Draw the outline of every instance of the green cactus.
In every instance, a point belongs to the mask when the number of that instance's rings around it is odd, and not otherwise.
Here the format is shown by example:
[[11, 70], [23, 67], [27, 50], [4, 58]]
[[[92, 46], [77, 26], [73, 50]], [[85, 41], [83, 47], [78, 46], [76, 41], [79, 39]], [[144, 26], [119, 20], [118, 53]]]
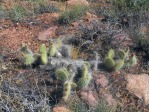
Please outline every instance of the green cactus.
[[33, 56], [33, 52], [28, 48], [26, 44], [22, 43], [21, 50], [22, 53], [25, 54], [29, 54]]
[[65, 82], [63, 92], [63, 97], [64, 101], [68, 101], [67, 100], [71, 93], [71, 82]]
[[112, 58], [106, 57], [104, 61], [105, 65], [107, 69], [112, 70], [115, 64], [115, 62]]
[[41, 61], [43, 64], [47, 64], [48, 63], [48, 59], [47, 52], [42, 52], [41, 55]]
[[63, 68], [57, 69], [55, 73], [57, 78], [61, 80], [63, 83], [64, 81], [65, 83], [66, 79], [67, 81], [70, 75], [66, 68], [62, 67]]
[[89, 84], [92, 78], [90, 74], [88, 74], [84, 77], [81, 77], [77, 83], [78, 90], [79, 88], [80, 90], [85, 88], [88, 87]]
[[33, 56], [30, 54], [24, 54], [24, 56], [23, 61], [25, 65], [29, 65], [33, 64], [35, 60]]
[[130, 50], [128, 46], [125, 52], [126, 58], [127, 59], [129, 59]]
[[48, 51], [49, 56], [53, 57], [54, 56], [56, 55], [57, 51], [57, 49], [53, 43], [52, 42]]
[[107, 54], [107, 57], [114, 58], [115, 54], [114, 50], [112, 49], [110, 49]]
[[119, 50], [118, 53], [118, 57], [121, 59], [125, 59], [126, 58], [126, 54], [124, 50]]
[[131, 58], [130, 61], [130, 65], [133, 66], [137, 64], [137, 58], [135, 54], [133, 53]]
[[77, 88], [77, 84], [73, 82], [71, 84], [71, 88], [73, 89]]
[[46, 52], [47, 52], [47, 49], [45, 44], [41, 44], [39, 48], [39, 53]]
[[39, 52], [41, 55], [41, 61], [43, 64], [47, 64], [48, 62], [48, 56], [47, 49], [45, 45], [46, 44], [41, 44], [39, 48]]
[[124, 63], [124, 59], [119, 59], [121, 60], [117, 60], [115, 63], [114, 67], [113, 67], [115, 71], [117, 71], [121, 69], [122, 67], [123, 69]]
[[86, 61], [83, 65], [82, 70], [82, 76], [86, 76], [88, 74], [88, 70], [90, 66], [91, 65], [87, 62]]

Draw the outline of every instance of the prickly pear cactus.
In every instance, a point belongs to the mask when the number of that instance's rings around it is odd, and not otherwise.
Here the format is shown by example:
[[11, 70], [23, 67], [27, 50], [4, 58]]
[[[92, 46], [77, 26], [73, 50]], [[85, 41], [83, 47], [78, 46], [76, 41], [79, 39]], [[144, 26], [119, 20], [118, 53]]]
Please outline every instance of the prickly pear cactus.
[[107, 54], [107, 57], [114, 58], [115, 54], [114, 50], [112, 49], [110, 49]]
[[137, 64], [137, 58], [135, 54], [133, 53], [131, 58], [130, 61], [130, 65], [133, 66]]
[[46, 52], [47, 52], [47, 48], [46, 48], [45, 44], [41, 44], [39, 48], [39, 53]]
[[105, 58], [104, 62], [107, 69], [112, 70], [115, 64], [115, 62], [112, 58], [106, 57], [108, 58]]
[[63, 83], [64, 81], [65, 83], [66, 79], [67, 81], [70, 75], [66, 68], [62, 68], [58, 69], [55, 71], [56, 77], [62, 81]]
[[39, 48], [39, 52], [41, 56], [41, 61], [43, 64], [47, 64], [48, 62], [48, 56], [47, 49], [45, 45], [46, 44], [41, 44]]
[[56, 55], [57, 51], [57, 49], [53, 43], [52, 42], [48, 51], [49, 56], [54, 57]]
[[87, 88], [92, 78], [90, 74], [88, 74], [85, 76], [80, 78], [78, 82], [77, 81], [77, 86], [79, 90], [86, 88]]
[[24, 56], [23, 61], [25, 65], [29, 65], [33, 64], [35, 60], [31, 54], [24, 54]]
[[26, 44], [23, 43], [21, 47], [21, 52], [24, 54], [29, 54], [33, 56], [33, 52], [28, 48]]
[[114, 66], [114, 70], [117, 71], [121, 69], [122, 67], [123, 69], [124, 64], [124, 60], [122, 59], [119, 60], [118, 59]]
[[118, 54], [119, 59], [125, 59], [126, 58], [126, 54], [124, 50], [119, 50], [117, 56]]
[[64, 101], [68, 101], [67, 100], [71, 93], [71, 82], [65, 82], [63, 92], [63, 97]]

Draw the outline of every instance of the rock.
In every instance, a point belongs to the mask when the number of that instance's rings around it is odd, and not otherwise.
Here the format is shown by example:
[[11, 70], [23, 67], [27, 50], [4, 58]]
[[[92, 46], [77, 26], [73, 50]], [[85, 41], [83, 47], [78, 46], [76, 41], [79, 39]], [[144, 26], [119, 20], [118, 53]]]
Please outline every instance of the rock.
[[71, 23], [72, 27], [76, 27], [75, 28], [79, 26], [79, 23], [78, 22], [75, 22]]
[[98, 103], [97, 98], [95, 98], [94, 94], [93, 96], [93, 91], [81, 91], [80, 95], [82, 100], [83, 100], [89, 104], [91, 106], [96, 106]]
[[56, 31], [58, 27], [56, 26], [52, 26], [54, 27], [51, 27], [42, 32], [39, 33], [38, 40], [44, 41], [48, 41], [50, 38], [54, 38], [56, 35]]
[[99, 18], [95, 15], [88, 12], [86, 12], [84, 20], [89, 21], [87, 22], [91, 22], [94, 18], [95, 19]]
[[126, 82], [127, 80], [127, 85], [126, 89], [130, 92], [134, 94], [141, 99], [143, 98], [145, 102], [146, 106], [147, 105], [149, 104], [149, 78], [148, 74], [141, 74], [137, 75], [129, 74], [125, 76]]
[[63, 106], [56, 106], [58, 107], [54, 107], [52, 110], [52, 112], [74, 112], [70, 110]]
[[100, 85], [103, 87], [109, 86], [108, 85], [109, 81], [108, 80], [104, 75], [100, 74], [100, 76], [99, 74], [97, 79], [96, 77], [96, 84], [97, 86]]
[[58, 13], [51, 13], [51, 17], [56, 19], [59, 18], [60, 14]]
[[148, 36], [149, 32], [149, 25], [142, 25], [140, 29], [140, 34], [142, 34], [144, 36]]
[[131, 39], [130, 40], [129, 35], [125, 34], [118, 34], [114, 35], [112, 42], [113, 45], [119, 45], [117, 44], [121, 43], [121, 45], [126, 47], [130, 45], [133, 45], [133, 43]]
[[68, 0], [67, 3], [68, 6], [73, 6], [78, 5], [85, 6], [89, 6], [89, 3], [85, 0]]

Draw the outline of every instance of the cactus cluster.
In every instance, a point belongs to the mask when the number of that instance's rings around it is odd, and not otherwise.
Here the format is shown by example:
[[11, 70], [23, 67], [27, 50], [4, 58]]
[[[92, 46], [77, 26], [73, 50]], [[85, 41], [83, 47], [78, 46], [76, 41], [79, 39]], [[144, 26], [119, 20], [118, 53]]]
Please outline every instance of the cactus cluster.
[[60, 52], [58, 52], [56, 45], [54, 43], [50, 43], [50, 47], [48, 49], [45, 44], [41, 44], [39, 47], [39, 53], [35, 54], [26, 46], [28, 45], [22, 44], [21, 51], [23, 55], [23, 61], [25, 65], [31, 65], [36, 61], [40, 61], [41, 64], [47, 64], [48, 62], [48, 56], [52, 56], [50, 57], [57, 56], [61, 56]]
[[75, 75], [74, 73], [70, 74], [70, 73], [65, 67], [61, 67], [63, 68], [60, 68], [55, 71], [55, 76], [56, 74], [57, 79], [61, 80], [63, 83], [63, 97], [64, 101], [68, 101], [67, 100], [69, 97], [71, 93], [71, 90], [77, 87], [76, 83], [73, 82], [73, 79]]
[[112, 70], [117, 71], [124, 67], [131, 67], [137, 64], [137, 58], [135, 54], [133, 53], [131, 57], [130, 55], [130, 51], [128, 47], [125, 51], [121, 49], [118, 50], [117, 55], [113, 49], [110, 49], [107, 54], [104, 60], [104, 63], [106, 67], [108, 70]]
[[80, 79], [79, 79], [77, 83], [76, 84], [73, 80], [75, 75], [76, 75], [74, 71], [74, 73], [70, 73], [67, 69], [63, 67], [58, 69], [55, 71], [55, 74], [58, 80], [59, 78], [63, 83], [63, 97], [64, 101], [68, 101], [67, 100], [71, 93], [72, 89], [78, 88], [80, 90], [85, 88], [88, 87], [89, 84], [92, 78], [92, 77], [88, 70], [89, 70], [90, 66], [89, 63], [84, 63], [84, 65], [82, 67], [82, 75]]

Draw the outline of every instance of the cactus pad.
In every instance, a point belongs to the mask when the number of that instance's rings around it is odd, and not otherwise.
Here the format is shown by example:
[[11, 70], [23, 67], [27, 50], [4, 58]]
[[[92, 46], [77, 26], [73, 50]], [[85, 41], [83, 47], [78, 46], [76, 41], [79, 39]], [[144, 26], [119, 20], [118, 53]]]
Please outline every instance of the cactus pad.
[[122, 67], [123, 69], [124, 64], [124, 60], [122, 59], [119, 60], [118, 59], [114, 66], [114, 70], [116, 71], [121, 69]]
[[119, 50], [118, 53], [118, 57], [121, 59], [125, 59], [126, 58], [126, 54], [123, 50]]
[[24, 64], [26, 65], [30, 65], [34, 63], [35, 60], [31, 54], [25, 54], [24, 57], [23, 61], [24, 59]]
[[115, 54], [114, 50], [112, 49], [111, 48], [108, 52], [107, 57], [114, 58]]
[[112, 58], [106, 57], [108, 58], [105, 58], [104, 62], [106, 67], [111, 70], [114, 66], [115, 64], [114, 60]]
[[70, 75], [68, 72], [66, 68], [59, 68], [61, 69], [57, 69], [55, 73], [57, 78], [64, 82], [67, 80]]

